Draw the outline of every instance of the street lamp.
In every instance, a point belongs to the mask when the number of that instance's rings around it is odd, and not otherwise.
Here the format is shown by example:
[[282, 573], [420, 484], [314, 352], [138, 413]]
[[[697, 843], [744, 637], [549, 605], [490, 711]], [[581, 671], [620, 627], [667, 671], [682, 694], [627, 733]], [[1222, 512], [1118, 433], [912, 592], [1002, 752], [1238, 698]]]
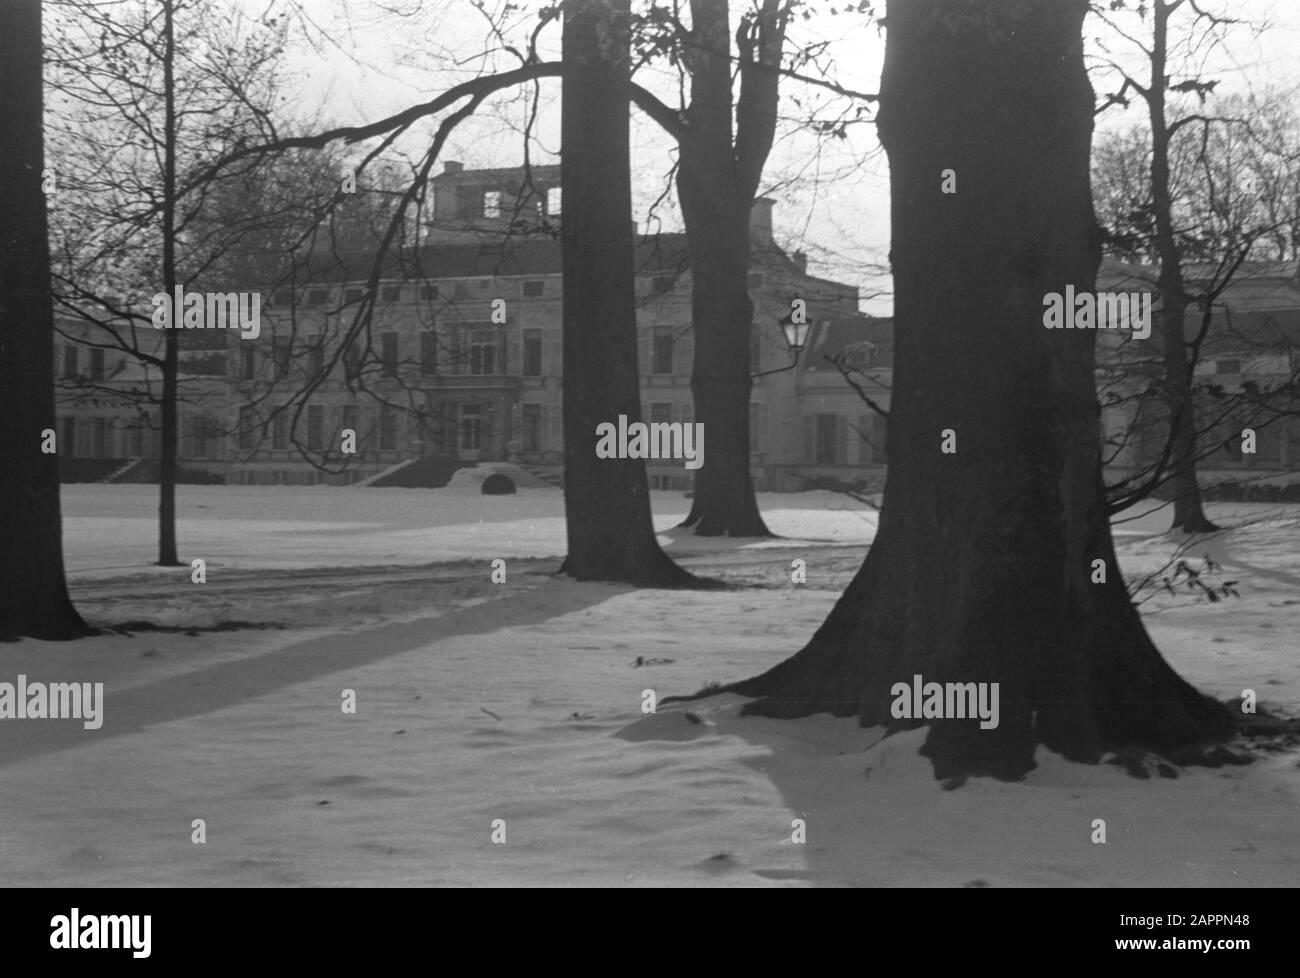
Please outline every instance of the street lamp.
[[792, 369], [798, 365], [800, 354], [806, 343], [811, 324], [806, 321], [800, 322], [795, 321], [792, 316], [788, 314], [778, 322], [793, 358], [791, 363], [787, 366], [757, 373], [751, 375], [751, 379], [786, 371]]

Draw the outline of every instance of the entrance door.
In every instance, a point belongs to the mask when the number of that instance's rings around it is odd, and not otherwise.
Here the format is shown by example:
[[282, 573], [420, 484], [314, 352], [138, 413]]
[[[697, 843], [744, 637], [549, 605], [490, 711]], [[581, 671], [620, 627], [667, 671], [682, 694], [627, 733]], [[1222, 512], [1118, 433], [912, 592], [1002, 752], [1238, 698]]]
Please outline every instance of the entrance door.
[[459, 449], [459, 458], [463, 460], [477, 460], [482, 446], [484, 429], [483, 408], [482, 404], [462, 404], [460, 408], [459, 431], [460, 436]]

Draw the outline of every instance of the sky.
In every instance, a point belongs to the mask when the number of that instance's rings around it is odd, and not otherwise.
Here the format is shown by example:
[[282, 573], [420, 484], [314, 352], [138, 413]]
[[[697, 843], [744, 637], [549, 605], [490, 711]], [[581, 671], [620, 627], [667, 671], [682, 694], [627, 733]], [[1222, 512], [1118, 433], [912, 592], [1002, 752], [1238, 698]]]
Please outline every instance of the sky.
[[[503, 51], [488, 59], [483, 52], [495, 43], [486, 18], [469, 0], [389, 0], [385, 3], [332, 0], [302, 0], [314, 44], [295, 49], [286, 60], [288, 106], [301, 117], [339, 124], [366, 123], [429, 99], [456, 82], [518, 62]], [[816, 110], [823, 114], [860, 105], [802, 83], [783, 83], [782, 120], [761, 191], [777, 199], [774, 217], [777, 239], [789, 249], [807, 252], [811, 272], [860, 285], [865, 312], [888, 315], [888, 166], [870, 122], [852, 126], [843, 140], [815, 135], [796, 123]], [[1205, 73], [1222, 79], [1219, 92], [1300, 87], [1300, 6], [1283, 0], [1236, 0], [1208, 5], [1246, 22], [1229, 30], [1222, 48], [1195, 59]], [[548, 80], [537, 91], [515, 92], [496, 101], [453, 135], [442, 158], [460, 160], [469, 168], [522, 164], [524, 127], [536, 113], [529, 155], [533, 162], [554, 162], [558, 147], [559, 81]], [[840, 84], [860, 92], [876, 92], [884, 50], [884, 31], [865, 15], [819, 13], [791, 25], [791, 46], [814, 41], [823, 44], [823, 65]], [[632, 132], [634, 214], [643, 230], [677, 230], [682, 225], [671, 193], [664, 195], [675, 156], [670, 140], [640, 113], [634, 113]], [[1090, 65], [1114, 58], [1134, 72], [1142, 71], [1134, 50], [1095, 15], [1085, 25]], [[670, 103], [677, 95], [675, 75], [668, 69], [644, 69], [636, 79]], [[519, 3], [504, 37], [521, 46], [541, 4]], [[1098, 120], [1099, 129], [1131, 126], [1142, 119], [1136, 108], [1110, 111]], [[544, 57], [558, 56], [559, 23], [551, 23], [541, 37]], [[1120, 14], [1120, 25], [1137, 37], [1146, 23], [1132, 13]], [[432, 124], [419, 129], [406, 144], [412, 154], [428, 142]], [[495, 13], [506, 4], [485, 0], [485, 10]], [[1106, 79], [1094, 72], [1094, 86], [1102, 90]], [[248, 9], [262, 9], [251, 0], [242, 0]]]

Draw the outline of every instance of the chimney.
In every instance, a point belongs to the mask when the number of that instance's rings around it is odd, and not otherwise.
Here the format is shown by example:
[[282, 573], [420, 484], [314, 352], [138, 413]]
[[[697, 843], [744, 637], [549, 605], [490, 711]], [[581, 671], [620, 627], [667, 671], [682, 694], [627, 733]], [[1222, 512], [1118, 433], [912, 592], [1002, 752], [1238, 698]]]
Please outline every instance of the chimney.
[[797, 273], [802, 276], [807, 274], [807, 254], [801, 251], [796, 251], [790, 256], [791, 260], [795, 267]]
[[749, 226], [751, 239], [760, 245], [773, 246], [774, 242], [772, 231], [772, 210], [775, 202], [772, 198], [760, 197], [755, 199], [751, 207]]
[[445, 161], [443, 175], [453, 175], [462, 172], [464, 168], [464, 164], [459, 161], [449, 160]]

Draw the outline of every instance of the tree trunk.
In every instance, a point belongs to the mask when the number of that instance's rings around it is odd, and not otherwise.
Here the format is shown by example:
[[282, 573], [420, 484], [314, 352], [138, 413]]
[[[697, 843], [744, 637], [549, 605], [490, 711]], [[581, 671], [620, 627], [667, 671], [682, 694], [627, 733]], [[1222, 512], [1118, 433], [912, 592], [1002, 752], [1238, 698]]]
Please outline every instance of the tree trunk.
[[753, 311], [747, 288], [749, 249], [748, 215], [752, 199], [736, 200], [732, 187], [717, 187], [705, 176], [711, 166], [697, 158], [702, 153], [683, 140], [677, 180], [691, 254], [694, 357], [692, 380], [696, 422], [703, 423], [708, 447], [704, 464], [695, 475], [692, 508], [683, 524], [702, 536], [772, 537], [759, 512], [750, 471], [749, 438], [749, 402], [752, 385], [749, 351]]
[[[161, 408], [159, 535], [159, 565], [174, 566], [179, 564], [176, 535], [175, 503], [178, 444], [178, 352], [179, 334], [176, 329], [167, 329], [164, 336], [163, 381]], [[175, 249], [176, 221], [176, 123], [174, 70], [175, 56], [172, 0], [164, 0], [164, 41], [163, 64], [164, 77], [163, 186], [163, 278], [165, 295], [173, 296], [177, 278]], [[180, 322], [180, 309], [173, 311], [173, 327]]]
[[1173, 226], [1169, 158], [1170, 134], [1166, 113], [1168, 20], [1172, 8], [1159, 0], [1153, 6], [1153, 45], [1151, 53], [1151, 76], [1146, 95], [1152, 134], [1151, 186], [1156, 225], [1155, 246], [1160, 260], [1159, 289], [1161, 297], [1160, 331], [1163, 344], [1164, 398], [1171, 430], [1170, 481], [1175, 509], [1171, 528], [1197, 534], [1219, 529], [1204, 513], [1196, 466], [1196, 427], [1195, 408], [1184, 331], [1185, 314], [1188, 304], [1181, 268], [1181, 260]]
[[[1187, 305], [1177, 264], [1171, 266], [1162, 262], [1160, 285], [1163, 309], [1160, 314], [1160, 333], [1163, 344], [1164, 399], [1170, 430], [1167, 435], [1172, 441], [1169, 457], [1170, 476], [1167, 483], [1172, 497], [1174, 513], [1171, 529], [1192, 533], [1210, 533], [1220, 528], [1205, 515], [1196, 465], [1197, 446], [1195, 404], [1183, 329], [1185, 312]], [[1175, 269], [1166, 281], [1165, 268]]]
[[[696, 0], [692, 4], [692, 42], [686, 57], [692, 81], [685, 136], [681, 138], [677, 184], [690, 251], [694, 353], [692, 380], [696, 422], [702, 423], [709, 443], [704, 465], [696, 474], [691, 511], [682, 524], [701, 536], [772, 537], [763, 520], [754, 494], [749, 455], [750, 344], [753, 310], [748, 291], [750, 246], [749, 219], [758, 177], [772, 140], [732, 146], [732, 71], [727, 0]], [[774, 123], [777, 89], [773, 81], [747, 119], [751, 131], [765, 132]], [[752, 158], [740, 161], [736, 155], [742, 150]], [[753, 93], [754, 81], [745, 79]]]
[[67, 639], [90, 633], [67, 594], [61, 545], [61, 519], [57, 454], [42, 452], [46, 429], [57, 430], [54, 390], [54, 338], [45, 196], [43, 190], [43, 102], [41, 6], [38, 0], [10, 0], [0, 6], [0, 172], [5, 190], [0, 196], [0, 415], [5, 421], [0, 427], [0, 636], [29, 636], [49, 640]]
[[629, 425], [640, 420], [629, 158], [629, 0], [580, 0], [566, 4], [563, 29], [562, 123], [563, 271], [565, 494], [568, 554], [560, 571], [580, 580], [618, 581], [644, 586], [685, 586], [696, 580], [665, 556], [654, 535], [645, 469], [642, 459], [597, 458], [597, 426], [626, 416]]
[[[761, 698], [746, 711], [768, 716], [799, 716], [825, 711], [899, 729], [930, 723], [925, 749], [939, 778], [979, 773], [1014, 779], [1032, 768], [1038, 742], [1070, 759], [1096, 763], [1104, 751], [1131, 745], [1164, 752], [1230, 732], [1230, 714], [1175, 675], [1152, 644], [1116, 567], [1101, 478], [1092, 330], [1044, 329], [1044, 296], [1073, 284], [1077, 292], [1093, 291], [1100, 256], [1088, 180], [1093, 98], [1082, 60], [1083, 0], [992, 1], [960, 15], [944, 0], [890, 0], [878, 128], [890, 161], [896, 357], [886, 484], [878, 535], [861, 570], [806, 648], [769, 672], [732, 688]], [[1000, 724], [990, 730], [971, 719], [894, 719], [892, 686], [918, 675], [926, 682], [1000, 683]], [[955, 169], [958, 194], [941, 194], [941, 171]], [[956, 454], [940, 451], [945, 428], [956, 434]], [[1105, 583], [1092, 583], [1095, 560], [1104, 562]]]

